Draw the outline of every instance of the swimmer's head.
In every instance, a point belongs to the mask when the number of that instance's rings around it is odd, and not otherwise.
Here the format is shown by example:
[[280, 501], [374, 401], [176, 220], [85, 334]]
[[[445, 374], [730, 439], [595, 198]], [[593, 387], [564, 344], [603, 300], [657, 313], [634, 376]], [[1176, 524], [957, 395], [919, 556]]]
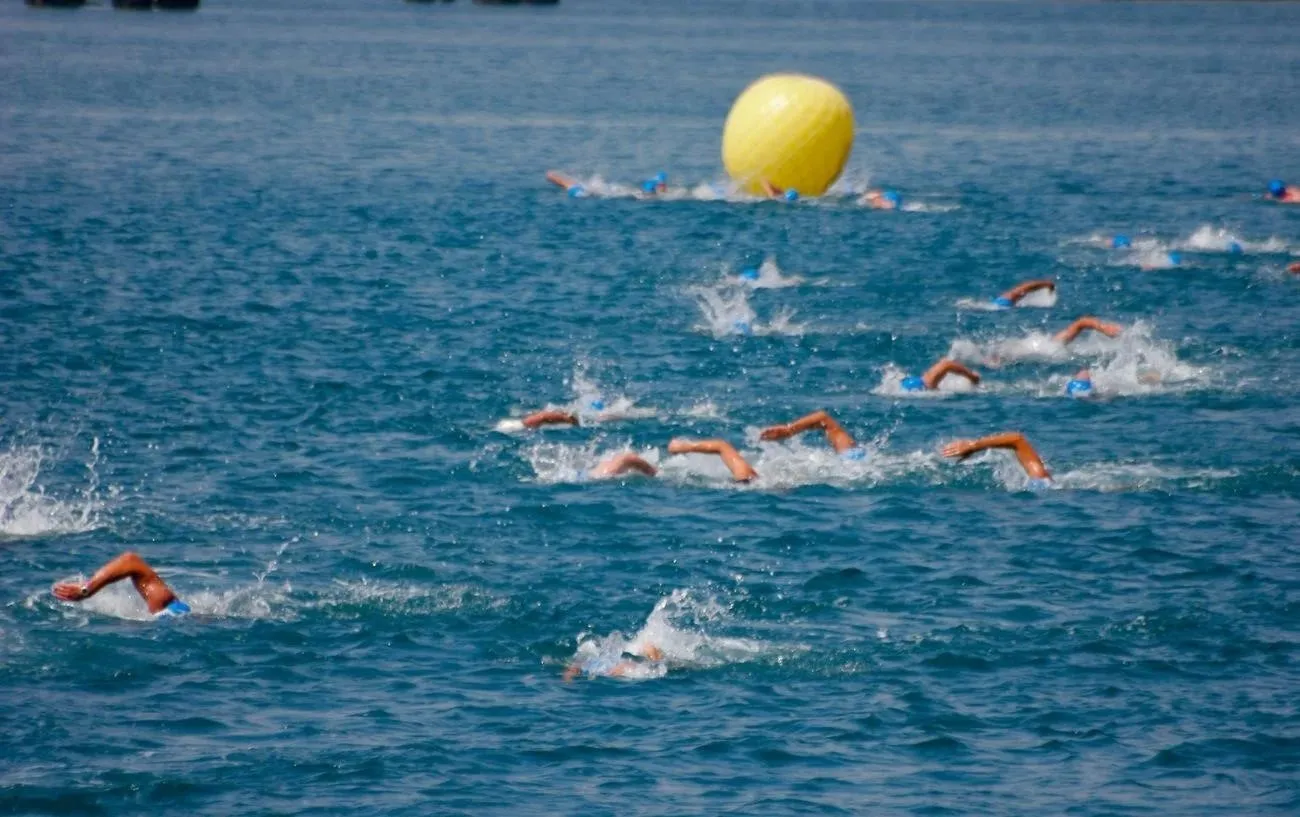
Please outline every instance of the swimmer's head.
[[922, 378], [914, 375], [909, 375], [900, 381], [900, 388], [906, 392], [916, 392], [925, 391], [926, 387]]
[[843, 451], [840, 455], [843, 459], [851, 461], [860, 461], [865, 460], [867, 453], [864, 448], [858, 446], [854, 446]]
[[1173, 251], [1168, 253], [1168, 258], [1169, 262], [1173, 265], [1180, 265], [1182, 258], [1180, 252]]
[[1112, 244], [1112, 248], [1119, 249], [1131, 247], [1131, 239], [1126, 235], [1118, 234], [1113, 237]]
[[1080, 379], [1076, 378], [1069, 381], [1066, 386], [1066, 395], [1070, 397], [1081, 398], [1091, 396], [1093, 387], [1090, 379]]
[[733, 323], [733, 327], [737, 333], [744, 335], [751, 335], [753, 332], [751, 325], [746, 321], [738, 320]]
[[654, 178], [648, 179], [642, 182], [641, 187], [642, 191], [648, 193], [652, 193], [657, 191], [659, 184]]
[[997, 296], [992, 299], [991, 303], [996, 307], [1002, 309], [1008, 309], [1014, 306], [1013, 302], [1008, 298], [1001, 296]]
[[793, 189], [787, 189], [783, 195], [784, 200], [791, 202], [798, 200], [799, 196], [797, 190]]
[[594, 398], [588, 402], [588, 408], [593, 411], [602, 411], [605, 409], [606, 405], [602, 399], [598, 398]]
[[578, 183], [567, 188], [567, 194], [573, 198], [579, 198], [587, 196], [587, 192], [583, 186]]
[[902, 198], [900, 194], [893, 190], [887, 190], [882, 194], [882, 198], [891, 205], [893, 209], [897, 209], [901, 208], [902, 202]]
[[1276, 179], [1270, 182], [1268, 187], [1269, 193], [1272, 197], [1280, 198], [1286, 194], [1286, 186], [1283, 181]]
[[745, 280], [754, 281], [758, 280], [760, 276], [759, 270], [757, 268], [749, 267], [744, 269], [740, 273], [740, 277]]
[[1238, 241], [1231, 241], [1228, 245], [1227, 249], [1230, 254], [1242, 254], [1244, 250], [1243, 246]]

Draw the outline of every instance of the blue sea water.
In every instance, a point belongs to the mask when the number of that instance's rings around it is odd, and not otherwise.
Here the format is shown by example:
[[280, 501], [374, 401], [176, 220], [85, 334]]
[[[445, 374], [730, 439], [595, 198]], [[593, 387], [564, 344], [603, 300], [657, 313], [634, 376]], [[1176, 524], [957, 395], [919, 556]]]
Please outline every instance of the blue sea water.
[[[1274, 3], [1118, 4], [566, 1], [547, 9], [365, 2], [209, 1], [194, 15], [0, 7], [0, 596], [0, 813], [385, 814], [1294, 814], [1300, 811], [1300, 558], [1294, 524], [1300, 505], [1300, 282], [1284, 270], [1300, 251], [1300, 211], [1260, 200], [1269, 178], [1300, 179], [1300, 6]], [[748, 81], [776, 69], [812, 72], [840, 84], [857, 109], [857, 145], [835, 196], [791, 205], [752, 201], [727, 189], [718, 154], [722, 119]], [[123, 549], [141, 552], [196, 613], [156, 623], [125, 584], [76, 606], [52, 598], [51, 583], [83, 577]], [[942, 442], [1006, 430], [1024, 431], [1058, 480], [1035, 493], [1009, 457], [944, 461]], [[758, 429], [826, 407], [871, 451], [861, 462], [835, 458], [819, 437], [761, 444]], [[665, 454], [671, 436], [724, 436], [745, 451], [761, 479], [737, 488], [714, 461]], [[975, 392], [908, 397], [897, 382], [951, 353], [985, 375]], [[496, 424], [543, 406], [582, 408], [598, 395], [609, 411], [576, 428], [507, 435]], [[604, 453], [635, 449], [662, 466], [660, 479], [581, 480]], [[571, 661], [614, 662], [650, 643], [666, 654], [619, 677], [561, 679]], [[1124, 335], [1059, 347], [1049, 336], [1084, 313], [1124, 323]], [[1005, 312], [981, 307], [1013, 283], [1055, 277], [1057, 297]], [[903, 192], [902, 213], [858, 207], [855, 194], [881, 184]], [[583, 180], [596, 195], [572, 200], [542, 179], [554, 167]], [[1063, 398], [1065, 381], [1087, 365], [1100, 393], [1086, 402]], [[670, 194], [647, 202], [628, 193], [657, 170], [670, 172]], [[757, 283], [736, 275], [766, 262]]]

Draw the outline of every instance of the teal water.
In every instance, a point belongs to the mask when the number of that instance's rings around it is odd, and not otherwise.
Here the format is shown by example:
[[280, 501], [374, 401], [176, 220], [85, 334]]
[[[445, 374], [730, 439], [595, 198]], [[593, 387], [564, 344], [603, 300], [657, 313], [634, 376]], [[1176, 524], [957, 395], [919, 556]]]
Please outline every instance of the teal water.
[[[5, 813], [384, 814], [1294, 814], [1300, 809], [1298, 683], [1300, 289], [1284, 268], [1300, 251], [1300, 213], [1259, 199], [1269, 178], [1300, 179], [1299, 8], [1292, 4], [720, 3], [566, 1], [552, 10], [388, 3], [208, 2], [194, 15], [0, 7], [0, 553], [0, 810]], [[757, 75], [790, 68], [829, 77], [854, 101], [860, 132], [836, 196], [789, 206], [720, 193], [719, 129], [732, 98]], [[74, 607], [48, 590], [130, 548], [150, 559], [197, 614], [155, 624], [127, 586]], [[942, 460], [943, 441], [1011, 429], [1025, 431], [1057, 477], [1057, 489], [1033, 494], [1009, 459]], [[760, 445], [757, 429], [826, 407], [873, 450], [864, 462], [841, 462], [817, 439]], [[581, 405], [597, 393], [626, 418], [525, 436], [497, 433], [497, 421], [543, 406]], [[660, 644], [668, 658], [629, 679], [560, 680], [571, 659], [630, 642]], [[952, 352], [986, 375], [979, 392], [917, 399], [899, 394], [896, 380]], [[673, 435], [724, 436], [741, 446], [763, 476], [738, 489], [710, 461], [665, 455]], [[659, 480], [580, 481], [601, 454], [632, 448], [664, 466]], [[995, 313], [971, 305], [1029, 277], [1058, 278], [1055, 303]], [[1129, 326], [1122, 337], [1055, 349], [1045, 337], [1085, 313]], [[905, 212], [871, 212], [853, 202], [871, 184], [903, 191]], [[1092, 402], [1063, 399], [1064, 381], [1088, 364], [1103, 394]], [[576, 174], [599, 195], [575, 201], [542, 180], [549, 167]], [[661, 168], [675, 187], [663, 202], [621, 195]], [[736, 285], [735, 272], [771, 257], [759, 287]], [[1133, 250], [1107, 248], [1117, 231], [1134, 237]]]

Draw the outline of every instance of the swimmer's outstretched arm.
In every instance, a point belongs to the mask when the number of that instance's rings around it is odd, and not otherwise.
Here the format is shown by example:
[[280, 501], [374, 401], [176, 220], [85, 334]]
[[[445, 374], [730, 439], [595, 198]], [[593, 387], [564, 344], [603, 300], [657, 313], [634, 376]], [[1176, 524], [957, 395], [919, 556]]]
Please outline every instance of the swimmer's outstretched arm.
[[1085, 330], [1093, 330], [1112, 338], [1118, 336], [1123, 328], [1118, 324], [1103, 321], [1091, 316], [1085, 316], [1077, 319], [1065, 329], [1055, 334], [1055, 340], [1064, 345], [1068, 344]]
[[758, 474], [730, 443], [720, 439], [693, 441], [677, 438], [669, 443], [668, 450], [670, 454], [701, 453], [718, 455], [730, 471], [736, 482], [747, 482], [757, 478]]
[[656, 477], [657, 469], [647, 461], [638, 455], [628, 452], [610, 458], [602, 462], [590, 471], [590, 477], [612, 477], [635, 471], [650, 477]]
[[768, 197], [773, 198], [780, 198], [784, 193], [784, 191], [764, 178], [760, 183], [761, 188]]
[[999, 297], [1007, 300], [1014, 304], [1030, 293], [1042, 289], [1055, 290], [1056, 284], [1053, 280], [1035, 280], [1022, 283], [1002, 293]]
[[54, 585], [52, 589], [53, 595], [64, 601], [78, 602], [91, 597], [110, 584], [130, 578], [138, 592], [146, 602], [151, 613], [156, 613], [176, 599], [175, 595], [151, 567], [139, 556], [132, 552], [125, 552], [101, 567], [85, 584], [61, 583]]
[[825, 410], [820, 410], [788, 423], [765, 428], [760, 434], [760, 440], [781, 440], [818, 427], [824, 431], [828, 441], [838, 454], [855, 447], [856, 443], [853, 437]]
[[579, 420], [577, 416], [568, 412], [556, 410], [542, 410], [526, 416], [521, 421], [525, 428], [533, 429], [545, 425], [579, 425]]
[[1051, 479], [1051, 476], [1037, 452], [1021, 432], [1008, 432], [973, 440], [959, 440], [946, 444], [942, 449], [942, 454], [947, 457], [963, 459], [981, 451], [992, 448], [1007, 448], [1013, 451], [1028, 476], [1035, 479]]
[[980, 375], [971, 369], [956, 361], [949, 359], [940, 359], [921, 376], [927, 390], [936, 390], [946, 375], [953, 374], [964, 377], [972, 383], [977, 385], [980, 381]]

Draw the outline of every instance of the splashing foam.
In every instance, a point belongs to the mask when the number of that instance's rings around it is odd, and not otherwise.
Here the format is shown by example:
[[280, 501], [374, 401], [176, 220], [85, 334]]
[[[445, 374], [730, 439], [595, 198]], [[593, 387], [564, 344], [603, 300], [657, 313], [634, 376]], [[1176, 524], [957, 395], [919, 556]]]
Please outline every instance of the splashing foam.
[[569, 484], [593, 481], [590, 471], [609, 457], [628, 452], [634, 452], [653, 465], [658, 466], [659, 452], [653, 448], [637, 451], [630, 446], [598, 452], [594, 442], [582, 446], [544, 443], [539, 443], [525, 451], [524, 455], [534, 470], [538, 482], [542, 484]]
[[87, 484], [78, 499], [61, 499], [47, 495], [44, 487], [37, 482], [47, 455], [41, 447], [23, 447], [0, 453], [0, 536], [15, 537], [31, 537], [84, 532], [101, 527], [100, 513], [105, 505], [98, 495], [99, 440], [95, 437], [90, 452], [90, 460], [84, 465], [88, 472]]
[[806, 326], [793, 323], [794, 310], [782, 309], [766, 324], [760, 323], [754, 310], [750, 304], [746, 290], [728, 285], [720, 285], [713, 287], [694, 287], [687, 291], [695, 296], [705, 322], [695, 329], [708, 332], [717, 339], [749, 335], [778, 335], [799, 336], [804, 333]]
[[806, 280], [802, 277], [797, 275], [784, 276], [774, 258], [768, 256], [757, 269], [757, 278], [746, 278], [739, 275], [724, 275], [724, 284], [731, 286], [747, 287], [752, 290], [765, 289], [778, 289], [798, 286]]
[[671, 669], [705, 669], [753, 661], [775, 652], [774, 646], [760, 640], [715, 636], [707, 633], [704, 628], [725, 620], [728, 610], [711, 595], [698, 595], [687, 589], [677, 589], [657, 603], [639, 631], [629, 638], [617, 631], [602, 637], [587, 633], [580, 634], [573, 662], [584, 663], [596, 659], [606, 666], [617, 664], [624, 655], [644, 655], [650, 646], [662, 651], [663, 659], [636, 663], [624, 669], [617, 677], [626, 680], [642, 680], [662, 677]]
[[881, 383], [871, 392], [876, 395], [908, 399], [939, 399], [953, 394], [970, 393], [976, 391], [977, 387], [965, 378], [957, 375], [949, 375], [940, 381], [936, 390], [909, 391], [902, 388], [901, 383], [910, 374], [891, 363], [884, 366]]

